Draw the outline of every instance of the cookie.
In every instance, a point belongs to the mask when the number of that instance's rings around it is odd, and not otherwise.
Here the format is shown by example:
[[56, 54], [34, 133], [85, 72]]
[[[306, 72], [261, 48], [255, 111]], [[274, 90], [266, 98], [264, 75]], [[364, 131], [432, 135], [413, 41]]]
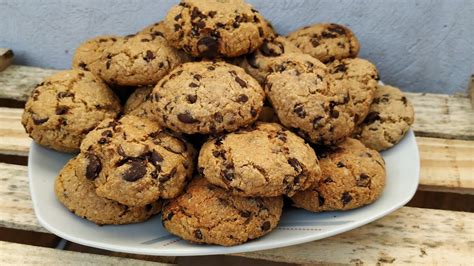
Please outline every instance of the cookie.
[[256, 125], [213, 139], [205, 143], [201, 148], [198, 160], [198, 168], [208, 181], [216, 185], [231, 191], [234, 195], [245, 196], [269, 197], [283, 195], [292, 195], [298, 191], [305, 190], [320, 179], [320, 171], [317, 158], [313, 150], [303, 139], [276, 123], [257, 123]]
[[72, 63], [72, 69], [79, 69], [87, 71], [90, 71], [99, 77], [100, 77], [100, 72], [103, 65], [103, 59], [104, 50], [106, 49], [116, 42], [117, 40], [122, 38], [120, 36], [110, 35], [101, 35], [88, 40], [82, 43], [77, 47], [73, 56]]
[[85, 135], [104, 119], [116, 117], [120, 111], [121, 107], [118, 99], [114, 94], [99, 78], [95, 77], [92, 73], [80, 70], [65, 70], [57, 73], [47, 78], [32, 91], [31, 95], [27, 101], [22, 117], [22, 123], [26, 131], [34, 141], [41, 145], [58, 151], [67, 152], [78, 152], [80, 144]]
[[265, 91], [269, 100], [276, 112], [279, 119], [284, 126], [295, 129], [300, 135], [309, 141], [318, 144], [331, 145], [342, 141], [351, 134], [354, 128], [354, 120], [353, 105], [347, 88], [334, 80], [328, 72], [327, 67], [318, 60], [306, 54], [289, 53], [273, 59], [270, 65], [271, 72], [266, 78]]
[[272, 58], [288, 53], [297, 53], [302, 52], [295, 45], [282, 36], [276, 36], [265, 40], [260, 48], [252, 53], [243, 56], [236, 59], [236, 63], [243, 68], [252, 76], [263, 85], [265, 78], [269, 72], [269, 62]]
[[212, 58], [217, 57], [234, 57], [245, 54], [250, 53], [260, 47], [265, 39], [274, 33], [271, 28], [264, 19], [260, 13], [242, 0], [182, 0], [179, 5], [173, 6], [169, 11], [164, 21], [165, 35], [170, 44], [175, 47], [183, 50], [192, 56]]
[[162, 21], [158, 21], [160, 22], [157, 22], [144, 28], [136, 34], [150, 34], [152, 35], [164, 37], [164, 24]]
[[319, 162], [323, 176], [317, 185], [305, 191], [296, 193], [291, 199], [296, 207], [303, 208], [307, 210], [315, 212], [339, 210], [347, 210], [357, 208], [371, 203], [380, 197], [384, 189], [386, 176], [384, 160], [378, 152], [366, 147], [360, 141], [350, 138], [335, 147], [331, 147], [324, 151], [317, 150], [320, 159]]
[[77, 216], [84, 218], [100, 225], [113, 224], [123, 224], [136, 223], [144, 221], [151, 217], [151, 216], [160, 212], [162, 204], [160, 200], [141, 207], [130, 207], [111, 200], [100, 197], [95, 193], [95, 186], [91, 181], [77, 175], [75, 170], [77, 162], [77, 159], [72, 159], [64, 166], [60, 173], [56, 178], [55, 183], [55, 193], [58, 200], [68, 209]]
[[211, 184], [203, 178], [195, 178], [186, 189], [186, 192], [180, 196], [165, 203], [162, 212], [162, 222], [164, 227], [171, 233], [191, 242], [231, 246], [244, 243], [250, 240], [261, 237], [269, 233], [277, 226], [282, 212], [283, 202], [282, 197], [258, 198], [248, 198], [233, 195], [227, 191]]
[[147, 100], [149, 99], [149, 96], [153, 88], [153, 86], [145, 86], [147, 87], [142, 87], [136, 88], [134, 92], [129, 96], [124, 106], [124, 114], [128, 114], [137, 109]]
[[197, 133], [204, 134], [235, 130], [253, 122], [257, 119], [263, 104], [265, 94], [258, 82], [245, 72], [242, 68], [223, 62], [208, 62], [204, 61], [187, 63], [179, 66], [157, 84], [150, 97], [151, 105], [151, 112], [154, 118], [161, 124], [177, 132], [190, 134]]
[[414, 121], [414, 110], [412, 105], [405, 95], [398, 88], [390, 86], [378, 85], [377, 89], [375, 93], [373, 102], [370, 107], [369, 112], [365, 119], [356, 129], [353, 136], [358, 139], [368, 147], [380, 151], [390, 148], [399, 142], [404, 136]]
[[368, 112], [371, 103], [372, 103], [376, 88], [378, 83], [379, 77], [377, 70], [374, 64], [373, 64], [367, 60], [359, 58], [348, 58], [346, 59], [336, 60], [328, 65], [329, 72], [337, 82], [342, 82], [342, 86], [346, 86], [348, 90], [354, 105], [354, 115], [356, 124], [360, 124], [365, 118]]
[[194, 150], [190, 144], [166, 131], [156, 123], [149, 120], [130, 115], [126, 115], [117, 121], [109, 119], [104, 121], [95, 129], [88, 134], [82, 143], [77, 171], [79, 175], [94, 181], [98, 195], [129, 206], [144, 206], [153, 202], [160, 198], [165, 199], [176, 197], [182, 190], [193, 171], [193, 160]]
[[356, 37], [350, 29], [344, 26], [332, 23], [319, 23], [294, 31], [288, 35], [288, 40], [295, 44], [299, 49], [325, 63], [332, 61], [336, 59], [351, 58], [356, 57], [359, 51], [360, 47], [359, 43]]

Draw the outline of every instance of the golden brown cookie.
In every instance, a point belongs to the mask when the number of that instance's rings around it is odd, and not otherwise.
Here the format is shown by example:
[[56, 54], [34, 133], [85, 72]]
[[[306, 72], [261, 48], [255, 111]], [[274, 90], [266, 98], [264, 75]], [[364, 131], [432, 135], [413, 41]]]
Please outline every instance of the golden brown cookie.
[[390, 148], [399, 142], [405, 135], [414, 121], [414, 110], [411, 103], [399, 88], [386, 85], [379, 85], [375, 93], [373, 103], [371, 104], [369, 112], [365, 119], [356, 129], [353, 136], [358, 139], [368, 147], [380, 151]]
[[297, 193], [291, 197], [296, 207], [303, 208], [310, 211], [316, 212], [338, 210], [347, 210], [357, 208], [371, 203], [380, 197], [384, 189], [386, 176], [384, 160], [377, 151], [367, 148], [360, 141], [349, 138], [338, 146], [330, 147], [326, 151], [318, 150], [319, 160], [322, 173], [322, 177], [320, 181], [311, 188], [305, 191]]
[[99, 225], [112, 224], [121, 224], [136, 223], [144, 221], [151, 217], [151, 216], [160, 212], [162, 204], [161, 200], [149, 204], [141, 207], [130, 207], [108, 199], [100, 197], [95, 193], [95, 185], [91, 181], [77, 175], [75, 170], [76, 168], [77, 160], [74, 158], [67, 163], [56, 178], [55, 185], [55, 193], [58, 200], [68, 209], [77, 216], [87, 219]]
[[328, 72], [327, 67], [318, 60], [306, 54], [289, 53], [273, 59], [270, 65], [271, 71], [266, 80], [265, 89], [268, 98], [277, 114], [279, 119], [284, 126], [295, 129], [304, 138], [316, 144], [331, 145], [342, 141], [351, 134], [354, 128], [354, 121], [353, 104], [347, 88], [336, 82]]
[[292, 42], [305, 53], [309, 54], [314, 57], [325, 63], [332, 61], [336, 59], [351, 58], [356, 57], [359, 51], [360, 47], [358, 40], [350, 29], [341, 25], [333, 23], [319, 23], [298, 30], [288, 35], [288, 39]]
[[179, 5], [172, 6], [164, 20], [165, 35], [172, 46], [183, 50], [193, 56], [211, 58], [224, 56], [225, 57], [234, 57], [252, 52], [261, 46], [264, 40], [274, 32], [264, 19], [260, 13], [242, 0], [182, 0]]
[[116, 121], [111, 119], [105, 120], [95, 129], [88, 134], [81, 145], [81, 152], [78, 157], [78, 174], [88, 179], [93, 180], [96, 187], [96, 191], [99, 196], [114, 200], [129, 206], [144, 206], [155, 201], [160, 198], [167, 199], [178, 196], [193, 172], [193, 165], [194, 150], [191, 145], [171, 133], [166, 131], [156, 123], [144, 118], [140, 118], [132, 115], [127, 115]]
[[210, 140], [203, 145], [200, 152], [198, 162], [199, 170], [209, 182], [229, 190], [235, 195], [265, 197], [284, 195], [292, 195], [298, 191], [305, 190], [318, 181], [320, 177], [320, 171], [317, 158], [313, 150], [303, 139], [276, 123], [257, 123], [256, 125]]
[[195, 178], [188, 186], [182, 195], [165, 203], [162, 215], [163, 226], [171, 233], [191, 242], [198, 243], [215, 244], [225, 246], [231, 246], [244, 243], [250, 240], [261, 237], [269, 233], [277, 226], [282, 212], [283, 202], [282, 197], [258, 198], [249, 198], [236, 196], [232, 195], [227, 191], [211, 184], [203, 178]]
[[204, 134], [235, 130], [242, 126], [248, 125], [257, 119], [263, 104], [264, 92], [258, 82], [245, 72], [242, 68], [223, 62], [216, 62], [204, 61], [187, 63], [178, 67], [160, 81], [153, 91], [150, 97], [150, 110], [153, 116], [159, 123], [177, 132], [190, 134], [197, 133]]
[[78, 152], [80, 144], [85, 135], [104, 119], [116, 117], [120, 111], [121, 107], [118, 99], [110, 89], [98, 78], [89, 72], [80, 70], [65, 70], [57, 73], [47, 78], [34, 89], [26, 104], [22, 117], [22, 123], [26, 131], [34, 141], [39, 144], [58, 151], [67, 152]]
[[129, 96], [124, 106], [124, 114], [128, 114], [139, 108], [145, 101], [149, 99], [149, 96], [154, 87], [152, 86], [145, 86], [147, 87], [142, 87], [136, 88], [134, 92]]

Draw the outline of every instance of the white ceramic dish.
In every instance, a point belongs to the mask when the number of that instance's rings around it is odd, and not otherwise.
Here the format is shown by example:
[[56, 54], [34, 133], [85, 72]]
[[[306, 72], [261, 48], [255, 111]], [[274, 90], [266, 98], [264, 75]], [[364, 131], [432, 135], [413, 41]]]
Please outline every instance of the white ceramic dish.
[[361, 226], [388, 214], [407, 203], [413, 196], [416, 191], [419, 180], [419, 155], [413, 131], [410, 130], [403, 140], [397, 145], [391, 149], [382, 153], [386, 162], [387, 174], [387, 183], [383, 194], [375, 203], [358, 209], [345, 212], [312, 213], [299, 209], [289, 209], [284, 211], [279, 226], [270, 234], [262, 238], [240, 245], [232, 247], [226, 247], [192, 244], [171, 235], [162, 227], [160, 217], [156, 216], [147, 222], [139, 224], [114, 226], [98, 226], [71, 213], [56, 200], [54, 192], [54, 179], [62, 167], [73, 155], [56, 152], [42, 147], [36, 144], [32, 144], [29, 155], [29, 177], [31, 194], [36, 215], [41, 225], [51, 232], [63, 238], [76, 243], [103, 249], [121, 252], [152, 255], [171, 256], [181, 256], [223, 254], [254, 251], [294, 245], [333, 236]]

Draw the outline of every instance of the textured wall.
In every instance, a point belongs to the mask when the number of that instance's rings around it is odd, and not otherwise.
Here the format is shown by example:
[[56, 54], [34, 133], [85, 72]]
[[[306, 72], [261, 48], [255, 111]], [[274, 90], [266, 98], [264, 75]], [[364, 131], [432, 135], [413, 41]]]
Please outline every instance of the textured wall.
[[[378, 67], [384, 81], [410, 91], [425, 91], [450, 93], [465, 90], [470, 75], [474, 70], [474, 0], [388, 0], [384, 1], [356, 0], [352, 1], [344, 0], [248, 0], [272, 22], [280, 33], [285, 34], [299, 27], [316, 22], [327, 21], [346, 24], [354, 30], [362, 45], [361, 56], [373, 61]], [[93, 36], [106, 33], [125, 34], [132, 33], [147, 25], [163, 18], [168, 8], [177, 1], [167, 0], [84, 0], [80, 1], [68, 0], [0, 0], [0, 47], [13, 48], [17, 56], [15, 63], [55, 68], [65, 68], [69, 67], [73, 51], [82, 40]]]

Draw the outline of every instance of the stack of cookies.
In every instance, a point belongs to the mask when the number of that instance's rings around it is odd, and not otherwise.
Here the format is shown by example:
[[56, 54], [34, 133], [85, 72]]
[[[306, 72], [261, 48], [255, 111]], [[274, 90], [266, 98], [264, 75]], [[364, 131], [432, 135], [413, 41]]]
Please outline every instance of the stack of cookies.
[[[165, 19], [130, 36], [99, 36], [80, 45], [75, 52], [72, 69], [60, 72], [46, 79], [34, 89], [26, 105], [22, 121], [27, 132], [38, 144], [62, 152], [74, 152], [79, 154], [65, 165], [56, 179], [55, 189], [58, 200], [74, 214], [99, 224], [123, 224], [141, 222], [160, 212], [164, 228], [174, 234], [192, 242], [231, 246], [261, 237], [276, 228], [282, 214], [284, 197], [290, 197], [294, 206], [313, 212], [350, 210], [374, 202], [382, 193], [385, 183], [385, 165], [379, 151], [390, 148], [401, 140], [413, 122], [414, 117], [412, 105], [398, 88], [378, 84], [379, 77], [375, 64], [357, 57], [360, 45], [352, 31], [342, 25], [322, 23], [299, 29], [286, 37], [278, 35], [267, 20], [256, 10], [242, 0], [184, 0], [170, 9]], [[117, 95], [128, 96], [123, 107]]]

